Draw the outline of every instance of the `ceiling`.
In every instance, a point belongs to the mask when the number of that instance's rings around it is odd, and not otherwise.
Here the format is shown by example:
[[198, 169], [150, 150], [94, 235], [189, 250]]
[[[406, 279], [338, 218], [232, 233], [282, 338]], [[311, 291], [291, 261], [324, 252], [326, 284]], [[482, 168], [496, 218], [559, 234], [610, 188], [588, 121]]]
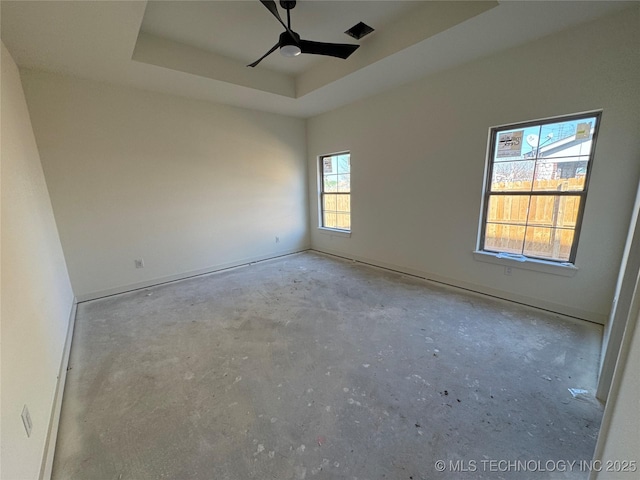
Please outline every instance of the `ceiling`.
[[[257, 59], [276, 43], [283, 28], [265, 7], [258, 1], [172, 1], [148, 2], [141, 27], [142, 32], [158, 36], [241, 61], [245, 66]], [[410, 1], [340, 1], [326, 2], [300, 0], [291, 12], [291, 29], [302, 33], [303, 38], [318, 41], [341, 43], [359, 43], [343, 32], [360, 21], [383, 28], [392, 21], [418, 7], [420, 2]], [[298, 74], [325, 59], [320, 56], [307, 55], [292, 59], [277, 55], [272, 55], [260, 64], [260, 68], [265, 68], [289, 74]], [[280, 15], [286, 23], [286, 10], [280, 9]]]
[[[635, 2], [593, 1], [442, 1], [327, 1], [301, 0], [291, 12], [291, 25], [304, 39], [340, 43], [358, 43], [361, 47], [346, 60], [310, 55], [286, 58], [275, 52], [254, 69], [245, 66], [260, 57], [277, 42], [282, 26], [258, 0], [204, 1], [1, 1], [1, 38], [21, 68], [51, 71], [193, 98], [301, 117], [309, 117], [416, 79], [517, 45], [624, 8]], [[361, 20], [375, 29], [374, 33], [357, 41], [343, 33]]]

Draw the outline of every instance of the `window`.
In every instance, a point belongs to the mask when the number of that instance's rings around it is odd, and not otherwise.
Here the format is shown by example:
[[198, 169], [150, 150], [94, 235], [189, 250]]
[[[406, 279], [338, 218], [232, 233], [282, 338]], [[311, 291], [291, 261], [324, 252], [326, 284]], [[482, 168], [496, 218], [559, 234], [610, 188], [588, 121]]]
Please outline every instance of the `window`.
[[491, 131], [479, 250], [525, 261], [529, 258], [562, 263], [574, 263], [595, 148], [595, 143], [601, 114], [598, 112], [495, 128]]
[[321, 172], [320, 193], [320, 206], [321, 212], [320, 227], [347, 231], [351, 230], [350, 209], [350, 153], [342, 153], [323, 156], [319, 158], [319, 171]]

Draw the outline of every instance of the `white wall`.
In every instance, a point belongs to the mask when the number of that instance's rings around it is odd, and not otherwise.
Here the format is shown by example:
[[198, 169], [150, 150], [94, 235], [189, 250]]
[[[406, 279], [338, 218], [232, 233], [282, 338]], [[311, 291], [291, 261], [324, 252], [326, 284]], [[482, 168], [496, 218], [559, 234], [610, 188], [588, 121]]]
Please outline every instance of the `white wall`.
[[[17, 67], [6, 48], [2, 43], [1, 62], [1, 274], [1, 404], [0, 411], [1, 435], [0, 477], [4, 479], [38, 479], [51, 414], [53, 401], [73, 300], [73, 296], [34, 136]], [[26, 437], [21, 418], [22, 407], [27, 404], [33, 424], [32, 437]]]
[[[603, 323], [610, 308], [640, 169], [640, 108], [639, 7], [514, 48], [310, 119], [308, 123], [308, 151], [312, 248], [376, 263], [510, 299]], [[576, 263], [579, 270], [573, 278], [514, 268], [512, 276], [504, 276], [504, 267], [475, 261], [472, 254], [476, 244], [488, 131], [492, 126], [590, 110], [604, 108]], [[318, 221], [316, 165], [318, 155], [350, 149], [352, 164], [352, 237], [331, 236], [317, 229]]]
[[[22, 71], [23, 83], [46, 178], [74, 292], [81, 299], [173, 278], [300, 250], [309, 247], [306, 180], [305, 120], [263, 113], [48, 73]], [[135, 258], [143, 258], [146, 266], [139, 270], [134, 267]]]

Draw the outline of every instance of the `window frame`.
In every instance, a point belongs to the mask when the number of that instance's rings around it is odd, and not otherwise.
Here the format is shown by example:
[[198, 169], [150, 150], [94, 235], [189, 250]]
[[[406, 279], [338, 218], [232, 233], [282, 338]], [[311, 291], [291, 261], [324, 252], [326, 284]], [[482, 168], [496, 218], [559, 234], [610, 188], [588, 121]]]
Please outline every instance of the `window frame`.
[[[547, 264], [551, 266], [575, 267], [575, 263], [591, 176], [595, 155], [596, 147], [602, 116], [602, 110], [596, 110], [529, 121], [490, 127], [489, 132], [489, 137], [485, 169], [485, 173], [479, 232], [475, 253], [500, 259], [514, 260], [520, 262], [532, 262], [538, 264]], [[596, 118], [587, 163], [583, 190], [574, 190], [560, 191], [556, 190], [524, 191], [491, 191], [496, 152], [496, 145], [500, 133], [537, 126], [580, 120], [589, 118]], [[485, 249], [485, 243], [490, 200], [492, 196], [503, 196], [556, 197], [571, 196], [580, 198], [580, 202], [573, 232], [573, 239], [568, 260], [556, 259], [546, 257], [534, 256], [503, 251]], [[529, 210], [527, 210], [527, 222], [524, 227], [529, 227]]]
[[[349, 195], [351, 202], [351, 152], [347, 150], [317, 156], [318, 178], [318, 229], [349, 236], [351, 233], [351, 210], [348, 212], [350, 229], [344, 229], [336, 227], [324, 226], [324, 194], [337, 195]], [[326, 158], [341, 156], [339, 155], [349, 155], [349, 192], [325, 192], [324, 187], [324, 177], [325, 177], [323, 160]]]

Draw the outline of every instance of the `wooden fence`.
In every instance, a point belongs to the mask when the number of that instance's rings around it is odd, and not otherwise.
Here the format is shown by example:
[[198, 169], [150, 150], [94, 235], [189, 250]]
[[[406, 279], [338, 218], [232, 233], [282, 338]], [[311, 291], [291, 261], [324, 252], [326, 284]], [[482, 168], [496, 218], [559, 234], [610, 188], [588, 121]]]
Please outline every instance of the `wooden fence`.
[[324, 218], [323, 225], [330, 228], [334, 228], [348, 230], [351, 228], [350, 221], [350, 194], [337, 194], [325, 193], [323, 196], [323, 206]]
[[[502, 251], [539, 257], [569, 260], [580, 204], [580, 195], [564, 195], [495, 195], [490, 198], [487, 214], [487, 226], [485, 234], [485, 249]], [[532, 186], [534, 192], [574, 191], [579, 192], [584, 188], [584, 177], [566, 179], [506, 182], [492, 183], [492, 191], [507, 192], [532, 192]]]
[[[569, 260], [580, 204], [580, 195], [552, 195], [556, 191], [582, 191], [584, 187], [584, 177], [566, 179], [505, 182], [492, 183], [492, 191], [503, 192], [531, 192], [533, 187], [533, 192], [547, 192], [551, 195], [495, 195], [489, 199], [484, 249], [502, 251], [539, 257]], [[328, 193], [323, 195], [324, 226], [342, 229], [350, 229], [350, 195], [332, 194]]]

